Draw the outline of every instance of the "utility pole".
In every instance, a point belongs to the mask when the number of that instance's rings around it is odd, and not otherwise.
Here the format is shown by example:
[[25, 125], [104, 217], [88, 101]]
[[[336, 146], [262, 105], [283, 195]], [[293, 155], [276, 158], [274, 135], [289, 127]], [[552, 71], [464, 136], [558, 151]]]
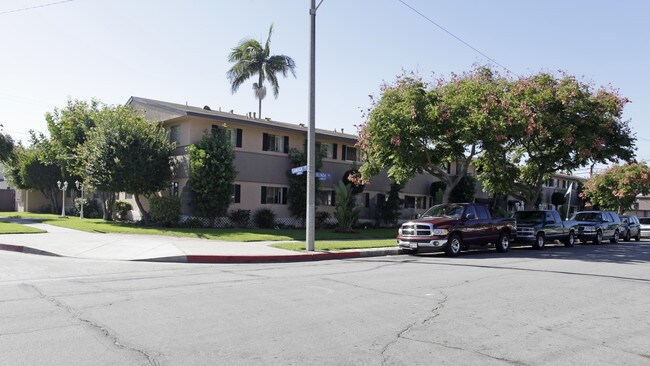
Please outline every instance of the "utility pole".
[[316, 0], [311, 0], [311, 4], [309, 12], [310, 16], [310, 67], [309, 100], [309, 123], [308, 128], [307, 151], [307, 203], [306, 226], [306, 250], [311, 252], [315, 250], [315, 189], [315, 167], [316, 163], [315, 154], [315, 81], [315, 28], [316, 12], [323, 0], [316, 7]]

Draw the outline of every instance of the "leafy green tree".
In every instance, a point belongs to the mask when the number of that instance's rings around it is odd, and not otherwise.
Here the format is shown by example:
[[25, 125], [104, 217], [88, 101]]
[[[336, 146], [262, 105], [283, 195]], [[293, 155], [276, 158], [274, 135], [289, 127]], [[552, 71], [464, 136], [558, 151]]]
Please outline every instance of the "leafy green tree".
[[336, 232], [353, 232], [352, 228], [358, 220], [360, 214], [360, 210], [356, 205], [355, 195], [353, 193], [352, 184], [346, 184], [341, 180], [334, 186], [336, 195], [336, 202], [334, 215], [338, 222]]
[[268, 81], [273, 89], [274, 96], [276, 99], [279, 93], [278, 73], [285, 77], [290, 72], [295, 78], [295, 62], [291, 57], [284, 55], [270, 55], [270, 42], [273, 29], [273, 24], [269, 29], [269, 34], [263, 47], [261, 42], [253, 39], [244, 39], [237, 46], [233, 48], [229, 56], [228, 61], [235, 63], [227, 73], [230, 82], [232, 87], [232, 93], [235, 93], [241, 85], [250, 78], [257, 76], [259, 80], [253, 84], [253, 89], [256, 97], [259, 101], [259, 118], [262, 118], [261, 110], [262, 100], [266, 95], [266, 86], [264, 86], [264, 80]]
[[192, 200], [193, 209], [198, 216], [215, 218], [226, 216], [232, 198], [234, 181], [237, 174], [234, 167], [234, 154], [232, 145], [225, 129], [217, 129], [205, 134], [202, 139], [188, 148], [189, 156], [189, 183]]
[[479, 179], [487, 191], [500, 194], [509, 194], [525, 202], [526, 208], [530, 209], [539, 198], [544, 182], [556, 171], [572, 171], [590, 164], [621, 160], [629, 161], [633, 156], [635, 140], [627, 121], [622, 120], [622, 111], [628, 99], [619, 95], [617, 91], [601, 88], [597, 90], [572, 76], [564, 74], [559, 77], [546, 73], [539, 73], [529, 77], [523, 77], [510, 81], [499, 98], [503, 117], [495, 131], [497, 138], [483, 142], [484, 152], [475, 161]]
[[392, 226], [396, 226], [401, 213], [402, 201], [399, 197], [399, 193], [403, 187], [400, 184], [392, 183], [386, 199], [378, 199], [377, 203], [376, 218], [377, 223], [380, 227], [383, 223]]
[[[75, 150], [80, 162], [76, 172], [84, 177], [88, 184], [103, 192], [127, 192], [132, 193], [145, 224], [150, 222], [149, 214], [142, 205], [141, 196], [148, 197], [165, 188], [172, 176], [173, 163], [170, 156], [175, 144], [169, 142], [167, 133], [160, 124], [147, 121], [141, 114], [127, 106], [119, 105], [117, 106], [104, 106], [96, 115], [95, 126], [87, 132], [87, 140]], [[111, 220], [112, 205], [115, 201], [109, 198], [104, 201], [104, 219]]]
[[32, 189], [40, 191], [51, 203], [52, 213], [58, 213], [59, 209], [57, 197], [60, 193], [57, 182], [64, 180], [61, 174], [61, 166], [57, 165], [55, 161], [48, 161], [42, 152], [36, 147], [32, 147], [18, 153], [16, 160], [16, 164], [14, 173], [17, 177], [12, 180], [17, 188], [24, 189]]
[[554, 192], [551, 197], [551, 203], [556, 206], [560, 206], [565, 204], [566, 202], [565, 193], [561, 192]]
[[474, 202], [476, 191], [476, 179], [471, 176], [463, 176], [459, 182], [454, 188], [450, 194], [449, 198], [450, 202], [463, 203], [469, 203]]
[[[404, 183], [418, 173], [428, 172], [445, 184], [442, 202], [448, 202], [450, 193], [467, 173], [472, 160], [483, 151], [486, 142], [498, 138], [495, 133], [503, 117], [498, 95], [504, 87], [505, 81], [490, 69], [483, 67], [461, 75], [453, 75], [448, 82], [441, 78], [432, 88], [415, 75], [402, 75], [393, 85], [383, 85], [380, 101], [374, 101], [366, 123], [361, 126], [359, 146], [367, 160], [360, 170], [362, 178], [366, 180], [384, 171], [398, 183]], [[453, 173], [446, 168], [453, 163], [457, 171]]]
[[[306, 195], [307, 173], [299, 174], [301, 175], [292, 174], [290, 170], [286, 172], [289, 179], [289, 187], [287, 201], [289, 209], [293, 217], [297, 218], [304, 224], [306, 217], [306, 210], [307, 200]], [[289, 153], [289, 157], [291, 168], [294, 168], [307, 165], [307, 154], [303, 151], [296, 149], [290, 149]], [[320, 171], [322, 167], [322, 154], [316, 154], [316, 171]], [[321, 183], [319, 179], [316, 179], [315, 184], [315, 191], [319, 192]], [[306, 146], [304, 150], [306, 151]]]
[[597, 174], [585, 182], [583, 191], [580, 196], [586, 199], [594, 205], [598, 205], [601, 209], [608, 210], [613, 210], [621, 214], [627, 210], [632, 209], [638, 195], [645, 195], [650, 194], [650, 169], [644, 161], [640, 163], [630, 163], [623, 165], [614, 165], [601, 174]]
[[75, 181], [83, 178], [75, 175], [75, 167], [80, 166], [75, 150], [86, 141], [86, 137], [89, 130], [96, 125], [95, 120], [101, 106], [100, 101], [93, 99], [89, 102], [78, 100], [74, 100], [68, 99], [66, 106], [60, 109], [56, 107], [53, 112], [49, 112], [45, 115], [54, 157], [63, 169], [62, 175], [68, 180]]
[[[0, 162], [7, 163], [11, 163], [13, 156], [15, 145], [13, 138], [8, 134], [0, 132]], [[0, 129], [2, 126], [0, 124]]]

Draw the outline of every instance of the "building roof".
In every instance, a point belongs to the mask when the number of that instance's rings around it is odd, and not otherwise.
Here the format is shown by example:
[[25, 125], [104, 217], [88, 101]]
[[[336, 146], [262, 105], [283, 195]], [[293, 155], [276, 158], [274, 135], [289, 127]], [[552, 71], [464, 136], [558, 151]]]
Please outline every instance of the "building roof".
[[[133, 96], [128, 99], [127, 105], [133, 105], [138, 109], [144, 109], [148, 117], [160, 122], [164, 122], [178, 117], [189, 116], [216, 119], [223, 121], [263, 127], [272, 127], [278, 129], [304, 133], [307, 134], [309, 128], [303, 124], [295, 124], [277, 121], [266, 118], [262, 119], [253, 117], [248, 115], [241, 115], [230, 112], [226, 112], [218, 111], [192, 106], [168, 102]], [[316, 134], [322, 136], [357, 141], [359, 138], [355, 135], [321, 129], [316, 128]]]

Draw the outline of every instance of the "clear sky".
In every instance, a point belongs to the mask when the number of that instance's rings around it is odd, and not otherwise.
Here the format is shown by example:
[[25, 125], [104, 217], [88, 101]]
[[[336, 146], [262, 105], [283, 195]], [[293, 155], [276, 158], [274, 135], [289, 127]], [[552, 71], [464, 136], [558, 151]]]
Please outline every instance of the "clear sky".
[[[270, 23], [275, 23], [270, 52], [292, 56], [297, 63], [297, 78], [280, 79], [280, 94], [277, 100], [269, 93], [262, 106], [262, 116], [285, 122], [306, 123], [308, 119], [309, 35], [309, 0], [0, 0], [0, 36], [2, 47], [0, 62], [0, 122], [15, 139], [26, 141], [28, 129], [46, 132], [44, 113], [66, 105], [67, 98], [84, 99], [97, 98], [108, 104], [124, 104], [131, 95], [243, 113], [258, 111], [250, 80], [233, 96], [225, 73], [230, 67], [226, 56], [244, 38], [266, 39]], [[611, 84], [632, 101], [623, 111], [638, 139], [637, 158], [650, 162], [650, 73], [648, 69], [650, 49], [650, 28], [647, 23], [650, 2], [642, 0], [557, 0], [535, 1], [505, 0], [403, 0], [408, 4], [453, 34], [518, 75], [547, 71], [564, 70], [599, 86]], [[356, 134], [356, 126], [362, 122], [361, 111], [369, 106], [369, 94], [378, 95], [381, 82], [392, 81], [404, 70], [416, 70], [427, 79], [433, 79], [432, 74], [444, 76], [469, 70], [474, 63], [488, 63], [486, 58], [425, 19], [398, 0], [324, 0], [317, 13], [316, 73], [316, 124], [318, 128], [343, 130]]]

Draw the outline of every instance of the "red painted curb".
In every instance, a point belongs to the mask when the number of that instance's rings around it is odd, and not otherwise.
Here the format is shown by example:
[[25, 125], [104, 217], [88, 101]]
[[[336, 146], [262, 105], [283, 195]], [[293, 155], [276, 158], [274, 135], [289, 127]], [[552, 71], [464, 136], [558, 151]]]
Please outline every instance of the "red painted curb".
[[361, 256], [359, 252], [332, 253], [329, 252], [325, 253], [306, 254], [296, 255], [278, 255], [256, 256], [232, 256], [210, 255], [187, 255], [187, 263], [267, 263], [290, 262], [316, 261], [325, 260], [339, 259], [360, 258]]
[[13, 245], [7, 244], [0, 244], [0, 250], [10, 251], [19, 252], [24, 252], [24, 246]]

